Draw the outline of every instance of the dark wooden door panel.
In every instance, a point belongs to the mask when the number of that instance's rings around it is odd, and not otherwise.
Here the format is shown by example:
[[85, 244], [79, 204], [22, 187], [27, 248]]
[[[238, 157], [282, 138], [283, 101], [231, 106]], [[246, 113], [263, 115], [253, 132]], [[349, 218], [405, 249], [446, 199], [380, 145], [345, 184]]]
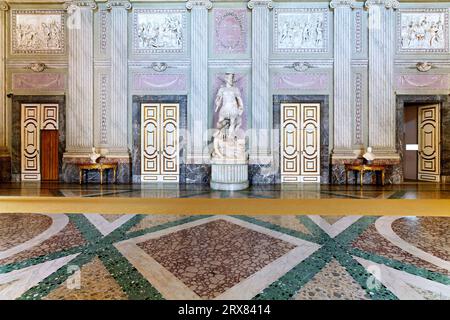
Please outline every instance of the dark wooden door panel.
[[48, 181], [59, 181], [58, 168], [58, 134], [58, 130], [41, 130], [41, 168], [41, 180]]

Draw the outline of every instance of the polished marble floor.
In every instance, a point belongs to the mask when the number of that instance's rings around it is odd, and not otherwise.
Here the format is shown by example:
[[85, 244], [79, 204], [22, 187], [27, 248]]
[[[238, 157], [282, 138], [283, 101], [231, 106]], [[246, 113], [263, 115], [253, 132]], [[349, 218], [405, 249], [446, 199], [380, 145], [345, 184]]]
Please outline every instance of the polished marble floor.
[[281, 215], [231, 216], [227, 215], [59, 214], [0, 213], [0, 299], [339, 299], [446, 299], [450, 299], [450, 217], [382, 216]]
[[26, 183], [6, 183], [0, 184], [0, 197], [12, 196], [35, 197], [103, 197], [138, 198], [263, 198], [286, 199], [450, 199], [450, 184], [420, 183], [409, 183], [398, 185], [366, 185], [362, 186], [356, 185], [327, 185], [305, 184], [269, 185], [257, 185], [241, 191], [215, 191], [204, 185], [138, 184], [121, 185], [111, 184], [100, 185], [96, 184], [68, 184], [44, 182], [38, 183], [28, 182]]

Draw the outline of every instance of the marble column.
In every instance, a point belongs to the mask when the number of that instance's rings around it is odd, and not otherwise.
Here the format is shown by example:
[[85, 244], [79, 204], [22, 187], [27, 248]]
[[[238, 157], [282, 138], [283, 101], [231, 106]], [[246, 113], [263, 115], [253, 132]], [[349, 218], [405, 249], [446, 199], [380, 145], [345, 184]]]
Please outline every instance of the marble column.
[[[6, 57], [6, 46], [2, 45], [0, 48], [0, 181], [8, 181], [11, 177], [11, 160], [9, 148], [8, 118], [9, 112], [7, 112], [6, 83], [6, 67], [5, 63]], [[0, 44], [6, 44], [6, 22], [7, 12], [9, 8], [8, 4], [4, 1], [0, 1]]]
[[252, 94], [251, 117], [250, 152], [250, 164], [267, 163], [271, 152], [270, 136], [271, 128], [271, 122], [270, 124], [272, 105], [271, 107], [270, 92], [269, 65], [270, 37], [270, 11], [272, 8], [272, 1], [266, 0], [252, 0], [248, 2], [248, 8], [252, 10]]
[[346, 0], [334, 0], [330, 2], [330, 6], [334, 11], [334, 141], [333, 158], [342, 159], [355, 158], [352, 148], [352, 136], [350, 133], [352, 129], [354, 107], [352, 98], [354, 89], [352, 86], [352, 71], [351, 67], [352, 51], [352, 23], [353, 19], [352, 14], [353, 2]]
[[66, 137], [66, 153], [63, 157], [80, 157], [87, 156], [91, 151], [94, 144], [93, 133], [94, 104], [93, 79], [94, 74], [93, 65], [94, 52], [93, 35], [93, 12], [97, 7], [95, 1], [72, 1], [67, 8], [70, 22], [68, 26], [68, 83], [66, 115], [66, 124], [67, 128]]
[[373, 148], [377, 158], [394, 159], [398, 159], [398, 153], [396, 152], [395, 141], [396, 109], [394, 87], [394, 65], [395, 31], [395, 13], [394, 9], [398, 8], [399, 2], [395, 0], [368, 0], [365, 4], [369, 14], [369, 64], [368, 68], [369, 74], [369, 144]]
[[128, 137], [127, 121], [128, 99], [128, 29], [127, 22], [128, 12], [132, 7], [131, 3], [127, 1], [108, 1], [107, 8], [111, 10], [111, 75], [110, 86], [111, 90], [110, 121], [108, 131], [110, 140], [108, 144], [109, 153], [117, 155], [128, 155]]
[[188, 163], [194, 164], [200, 164], [209, 161], [209, 155], [207, 146], [208, 134], [208, 10], [212, 8], [212, 3], [207, 0], [196, 0], [194, 1], [187, 1], [186, 7], [191, 13], [191, 42], [190, 49], [191, 69], [190, 90], [188, 120], [189, 125], [188, 129], [191, 135], [190, 146], [188, 153]]

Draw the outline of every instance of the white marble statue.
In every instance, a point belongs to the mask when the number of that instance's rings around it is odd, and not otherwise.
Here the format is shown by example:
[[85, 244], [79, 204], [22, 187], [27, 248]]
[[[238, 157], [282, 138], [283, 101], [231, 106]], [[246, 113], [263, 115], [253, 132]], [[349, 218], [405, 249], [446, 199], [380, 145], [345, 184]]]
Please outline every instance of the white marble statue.
[[215, 113], [219, 112], [218, 119], [216, 126], [216, 131], [213, 136], [214, 144], [212, 155], [213, 159], [244, 160], [245, 158], [245, 140], [238, 137], [238, 130], [241, 126], [242, 122], [242, 116], [244, 108], [243, 102], [239, 88], [234, 86], [234, 73], [226, 73], [225, 78], [225, 86], [223, 86], [219, 89], [215, 99]]
[[372, 152], [372, 147], [368, 147], [366, 152], [363, 156], [364, 159], [367, 164], [371, 164], [375, 158], [375, 156]]
[[94, 147], [92, 148], [92, 152], [89, 156], [92, 164], [93, 163], [97, 163], [97, 161], [101, 156], [102, 155], [96, 152], [96, 148]]

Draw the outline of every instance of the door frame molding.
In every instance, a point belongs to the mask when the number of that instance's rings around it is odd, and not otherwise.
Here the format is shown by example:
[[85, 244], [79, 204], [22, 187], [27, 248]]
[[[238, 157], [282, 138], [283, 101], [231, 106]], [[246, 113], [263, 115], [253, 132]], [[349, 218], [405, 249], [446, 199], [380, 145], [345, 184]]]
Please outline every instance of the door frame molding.
[[440, 138], [441, 142], [440, 151], [440, 170], [441, 182], [444, 182], [449, 179], [450, 175], [450, 149], [445, 151], [445, 146], [442, 145], [443, 141], [443, 137], [450, 135], [450, 97], [447, 95], [437, 94], [439, 95], [425, 94], [420, 94], [416, 95], [408, 94], [396, 94], [396, 148], [400, 156], [399, 173], [401, 177], [401, 183], [404, 183], [403, 165], [404, 157], [403, 153], [404, 143], [403, 139], [404, 129], [404, 112], [405, 104], [440, 104]]
[[[329, 121], [330, 109], [330, 100], [329, 95], [307, 95], [285, 94], [279, 94], [277, 95], [273, 95], [273, 110], [272, 125], [273, 133], [272, 137], [273, 153], [274, 160], [278, 162], [278, 167], [276, 172], [272, 178], [272, 183], [281, 184], [281, 168], [280, 164], [281, 160], [280, 128], [281, 122], [281, 103], [320, 103], [320, 184], [329, 184], [331, 180], [331, 176], [330, 172], [331, 168], [330, 153], [330, 133], [333, 128], [333, 124]], [[249, 179], [253, 179], [251, 175]]]
[[179, 104], [179, 121], [178, 125], [179, 135], [179, 184], [183, 184], [186, 183], [186, 170], [187, 148], [186, 142], [188, 141], [187, 132], [187, 95], [132, 95], [132, 113], [131, 118], [132, 138], [132, 148], [131, 152], [132, 164], [132, 183], [141, 183], [141, 123], [142, 119], [141, 114], [141, 105], [144, 103], [175, 103]]
[[58, 153], [58, 169], [59, 181], [63, 181], [62, 172], [63, 155], [66, 147], [66, 118], [65, 113], [66, 103], [66, 99], [65, 95], [16, 95], [12, 96], [12, 106], [11, 137], [19, 137], [19, 139], [12, 139], [11, 144], [11, 149], [12, 155], [11, 160], [12, 182], [21, 182], [21, 104], [58, 104], [58, 128], [59, 132]]

